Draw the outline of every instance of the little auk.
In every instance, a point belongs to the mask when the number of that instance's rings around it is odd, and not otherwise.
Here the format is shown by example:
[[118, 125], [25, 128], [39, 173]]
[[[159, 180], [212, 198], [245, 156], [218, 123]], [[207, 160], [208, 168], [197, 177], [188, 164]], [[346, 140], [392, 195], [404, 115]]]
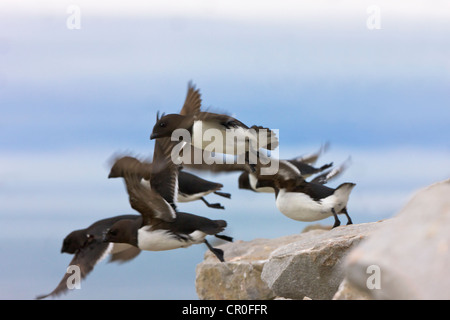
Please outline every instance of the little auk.
[[[209, 203], [204, 197], [212, 193], [229, 199], [231, 198], [231, 194], [219, 191], [223, 188], [223, 184], [203, 179], [196, 175], [185, 171], [180, 166], [178, 174], [178, 187], [177, 202], [188, 202], [200, 200], [206, 204], [209, 208], [224, 209], [224, 207], [219, 203]], [[152, 163], [147, 161], [143, 161], [131, 156], [122, 156], [116, 158], [115, 164], [111, 168], [108, 178], [116, 178], [124, 176], [123, 168], [132, 164], [136, 167], [136, 172], [139, 172], [142, 180], [141, 181], [146, 187], [151, 188], [150, 180], [152, 169]]]
[[[274, 192], [273, 188], [267, 187], [256, 188], [256, 184], [259, 176], [258, 172], [249, 170], [247, 166], [237, 163], [224, 163], [222, 160], [221, 163], [213, 162], [211, 164], [201, 163], [195, 163], [192, 158], [189, 164], [184, 164], [185, 167], [201, 171], [206, 170], [217, 173], [222, 172], [242, 172], [238, 178], [238, 187], [241, 189], [245, 189], [257, 192], [263, 192], [272, 193]], [[297, 167], [303, 178], [308, 178], [314, 174], [318, 174], [333, 166], [333, 162], [320, 166], [322, 167], [314, 167], [311, 163], [316, 162], [319, 156], [327, 149], [329, 144], [328, 143], [321, 146], [320, 150], [313, 153], [291, 159], [284, 160], [274, 159], [273, 158], [269, 161], [288, 162]], [[332, 171], [326, 171], [326, 174], [321, 175], [321, 183], [323, 184], [333, 176], [335, 176], [345, 168], [342, 166]], [[191, 155], [195, 152], [193, 147], [191, 150]], [[324, 178], [329, 175], [328, 179]]]
[[[174, 198], [177, 193], [178, 185], [177, 181], [178, 171], [177, 165], [173, 163], [170, 157], [170, 150], [172, 143], [166, 139], [162, 141], [158, 140], [155, 143], [155, 151], [152, 171], [159, 170], [169, 177], [176, 177], [172, 179], [166, 179], [164, 188], [155, 188], [151, 181], [152, 189], [142, 186], [140, 174], [136, 173], [134, 166], [124, 168], [124, 180], [131, 207], [140, 213], [142, 217], [142, 221], [132, 220], [122, 220], [115, 223], [106, 233], [104, 237], [104, 242], [123, 243], [130, 244], [142, 250], [153, 251], [169, 250], [188, 247], [194, 244], [205, 243], [208, 248], [220, 261], [224, 262], [224, 254], [222, 250], [211, 246], [205, 238], [210, 234], [227, 241], [232, 241], [231, 237], [218, 234], [226, 228], [227, 224], [225, 220], [214, 220], [188, 213], [176, 211], [172, 205], [170, 198]], [[170, 190], [171, 196], [167, 198], [161, 194], [161, 190]]]
[[[188, 141], [184, 141], [199, 149], [213, 151], [219, 153], [235, 155], [244, 155], [244, 161], [254, 172], [254, 163], [259, 155], [259, 149], [264, 148], [272, 151], [278, 147], [278, 139], [273, 131], [267, 128], [260, 126], [255, 126], [249, 127], [237, 119], [229, 115], [200, 111], [201, 99], [197, 97], [195, 107], [190, 108], [183, 106], [182, 111], [178, 114], [164, 114], [160, 117], [158, 112], [156, 123], [153, 128], [150, 139], [156, 139], [164, 137], [171, 137], [175, 130], [180, 129], [186, 130], [189, 135]], [[189, 84], [187, 97], [187, 101], [191, 99], [193, 95], [199, 97], [200, 93]], [[251, 159], [252, 155], [256, 158]]]
[[295, 220], [302, 221], [315, 221], [324, 219], [332, 215], [335, 220], [333, 228], [341, 225], [337, 214], [345, 214], [348, 220], [348, 225], [353, 223], [347, 211], [347, 204], [351, 192], [355, 185], [354, 183], [343, 183], [334, 189], [318, 183], [305, 181], [296, 167], [283, 164], [281, 164], [278, 173], [274, 176], [270, 176], [259, 179], [256, 187], [272, 187], [275, 191], [276, 205], [279, 211], [288, 217]]
[[[95, 265], [105, 258], [109, 254], [109, 262], [117, 262], [122, 263], [130, 260], [134, 258], [139, 254], [141, 250], [133, 246], [125, 244], [116, 244], [104, 242], [103, 237], [107, 230], [115, 223], [122, 220], [142, 220], [141, 216], [137, 215], [122, 215], [114, 217], [100, 220], [94, 223], [87, 228], [73, 231], [64, 238], [61, 252], [75, 255], [68, 266], [77, 266], [80, 271], [81, 280], [85, 279], [88, 274], [93, 270]], [[67, 282], [72, 273], [65, 273], [62, 279], [56, 288], [48, 294], [37, 296], [37, 299], [43, 299], [49, 297], [55, 297], [67, 292], [68, 289]]]

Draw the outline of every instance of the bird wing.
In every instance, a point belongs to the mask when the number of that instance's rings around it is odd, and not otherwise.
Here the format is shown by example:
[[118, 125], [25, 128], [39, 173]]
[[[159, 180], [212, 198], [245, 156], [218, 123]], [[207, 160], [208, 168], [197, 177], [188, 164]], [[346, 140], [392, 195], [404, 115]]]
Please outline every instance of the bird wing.
[[331, 169], [315, 177], [310, 182], [322, 184], [325, 184], [332, 179], [335, 178], [340, 175], [341, 173], [347, 169], [351, 162], [351, 158], [350, 157], [345, 161], [338, 167], [337, 168]]
[[319, 150], [313, 153], [304, 155], [293, 159], [292, 160], [310, 164], [314, 164], [320, 156], [322, 153], [326, 152], [329, 148], [329, 142], [327, 142], [321, 146]]
[[185, 101], [183, 106], [180, 112], [181, 115], [185, 115], [194, 114], [200, 112], [201, 104], [202, 102], [201, 95], [198, 88], [197, 90], [191, 81], [188, 84], [188, 89]]
[[177, 142], [173, 141], [169, 138], [160, 138], [155, 140], [155, 146], [152, 167], [152, 173], [150, 179], [150, 186], [157, 192], [176, 210], [176, 202], [178, 195], [178, 181], [179, 165], [175, 164], [172, 158], [172, 150]]
[[111, 252], [109, 261], [107, 262], [114, 262], [123, 263], [133, 259], [138, 255], [140, 254], [141, 250], [138, 248], [134, 246], [130, 246], [127, 249], [120, 251], [116, 253], [115, 252]]
[[[81, 280], [85, 279], [88, 274], [93, 270], [95, 265], [105, 257], [112, 246], [112, 243], [111, 245], [102, 241], [101, 239], [93, 238], [91, 242], [86, 246], [78, 251], [74, 256], [68, 267], [77, 266], [79, 268], [80, 274], [79, 275]], [[51, 293], [44, 295], [37, 296], [36, 299], [43, 299], [50, 296], [55, 297], [67, 292], [69, 290], [68, 285], [71, 280], [70, 277], [75, 276], [76, 268], [73, 273], [69, 273], [69, 268], [68, 268], [68, 272], [65, 273], [62, 279], [58, 285]]]
[[320, 184], [303, 181], [297, 183], [297, 186], [293, 189], [290, 191], [297, 192], [301, 192], [306, 194], [316, 201], [320, 201], [320, 200], [329, 196], [333, 194], [335, 190], [324, 185]]
[[300, 170], [294, 165], [290, 162], [285, 160], [279, 160], [278, 171], [275, 175], [283, 180], [297, 179], [302, 177]]
[[204, 112], [200, 112], [198, 113], [197, 113], [194, 119], [203, 121], [208, 122], [215, 122], [220, 124], [226, 128], [228, 129], [230, 128], [241, 127], [246, 129], [250, 128], [249, 127], [240, 121], [233, 117], [229, 115], [221, 113]]
[[131, 170], [138, 174], [143, 178], [148, 180], [150, 179], [150, 175], [152, 171], [152, 163], [148, 161], [138, 159], [137, 157], [130, 155], [119, 154], [115, 154], [110, 161], [112, 165], [110, 171], [109, 178], [123, 177], [124, 170], [131, 171]]
[[153, 187], [151, 190], [142, 185], [140, 179], [137, 175], [130, 173], [125, 173], [125, 181], [131, 207], [140, 213], [143, 218], [142, 225], [152, 225], [155, 218], [169, 222], [175, 220], [176, 216], [175, 210], [168, 201], [166, 201]]
[[333, 166], [333, 162], [324, 165], [318, 168], [315, 167], [307, 163], [300, 161], [292, 160], [288, 160], [289, 162], [298, 168], [302, 175], [302, 176], [306, 178], [316, 173], [321, 172]]

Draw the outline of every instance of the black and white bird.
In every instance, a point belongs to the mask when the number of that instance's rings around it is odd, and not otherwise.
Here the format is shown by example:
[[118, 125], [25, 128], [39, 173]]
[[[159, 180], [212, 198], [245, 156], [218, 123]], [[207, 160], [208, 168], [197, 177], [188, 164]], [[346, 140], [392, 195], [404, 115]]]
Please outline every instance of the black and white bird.
[[105, 234], [104, 241], [109, 242], [130, 244], [142, 250], [153, 251], [171, 250], [179, 248], [185, 248], [195, 244], [205, 243], [208, 248], [213, 252], [220, 261], [224, 261], [224, 255], [222, 250], [211, 246], [205, 238], [210, 234], [227, 241], [232, 241], [231, 237], [218, 234], [226, 228], [227, 224], [225, 220], [213, 220], [193, 214], [176, 211], [172, 205], [177, 194], [178, 184], [178, 167], [172, 161], [170, 157], [171, 141], [167, 139], [155, 141], [155, 150], [152, 171], [151, 190], [141, 184], [141, 175], [135, 171], [133, 166], [123, 168], [125, 185], [127, 190], [131, 207], [140, 213], [143, 221], [131, 220], [118, 221]]
[[274, 176], [270, 176], [259, 179], [257, 183], [257, 187], [269, 187], [275, 189], [276, 205], [278, 210], [286, 216], [294, 220], [310, 222], [324, 219], [328, 217], [333, 216], [335, 220], [333, 228], [341, 225], [337, 214], [345, 214], [348, 220], [348, 225], [353, 223], [347, 211], [347, 205], [350, 194], [355, 185], [354, 183], [343, 183], [336, 188], [331, 188], [316, 182], [308, 182], [302, 178], [298, 169], [291, 165], [281, 164], [278, 173]]
[[203, 201], [208, 207], [212, 208], [221, 209], [225, 208], [219, 203], [209, 203], [204, 197], [212, 193], [213, 193], [219, 196], [231, 199], [231, 194], [219, 191], [223, 188], [223, 184], [206, 180], [201, 178], [198, 176], [180, 169], [178, 179], [178, 202], [189, 202], [197, 200]]
[[[122, 220], [141, 220], [141, 215], [122, 215], [104, 219], [98, 221], [86, 228], [73, 231], [64, 238], [61, 252], [75, 255], [68, 266], [78, 266], [80, 272], [81, 280], [85, 279], [88, 274], [94, 269], [95, 265], [109, 255], [109, 262], [117, 262], [122, 263], [133, 259], [142, 251], [136, 247], [127, 244], [109, 243], [103, 241], [104, 235], [109, 228], [115, 223]], [[67, 292], [68, 288], [67, 283], [72, 273], [66, 272], [58, 285], [53, 291], [48, 294], [38, 296], [37, 299], [43, 299], [49, 297], [55, 297]]]
[[[238, 185], [240, 189], [245, 189], [257, 192], [272, 193], [274, 192], [274, 189], [270, 187], [256, 187], [259, 179], [259, 174], [256, 172], [242, 172], [238, 179]], [[320, 173], [329, 168], [332, 167], [333, 163], [326, 164], [318, 168], [316, 168], [306, 163], [300, 161], [292, 160], [277, 160], [280, 162], [285, 163], [287, 162], [294, 166], [298, 169], [300, 173], [303, 178], [307, 178], [313, 175], [313, 174]]]
[[[256, 188], [256, 184], [258, 180], [259, 172], [248, 170], [248, 166], [237, 163], [227, 163], [223, 160], [219, 162], [213, 162], [211, 154], [206, 153], [203, 155], [210, 164], [204, 162], [196, 163], [192, 160], [187, 164], [185, 166], [190, 169], [201, 171], [209, 171], [214, 173], [237, 172], [241, 172], [238, 178], [238, 185], [239, 189], [244, 189], [256, 192], [274, 193], [274, 189], [270, 187], [264, 187]], [[348, 164], [344, 164], [337, 168], [328, 171], [324, 171], [332, 166], [333, 162], [317, 167], [312, 165], [324, 151], [328, 149], [329, 144], [327, 143], [322, 145], [318, 151], [291, 159], [283, 160], [272, 158], [269, 160], [273, 162], [275, 161], [284, 163], [288, 162], [299, 170], [303, 178], [308, 178], [315, 174], [321, 174], [316, 176], [313, 181], [324, 184], [333, 177], [334, 177], [341, 173]], [[194, 148], [189, 152], [194, 153]]]
[[[318, 174], [309, 181], [313, 183], [324, 184], [340, 175], [348, 166], [350, 162], [350, 158], [349, 158], [338, 167], [324, 171], [329, 168], [332, 167], [333, 163], [331, 163], [324, 165], [319, 168], [315, 168], [310, 165], [296, 161], [288, 160], [280, 160], [279, 166], [285, 167], [290, 166], [293, 171], [297, 173], [297, 169], [301, 178], [306, 179], [310, 177], [315, 173]], [[259, 178], [267, 180], [267, 176], [260, 177], [259, 171], [255, 172], [243, 172], [239, 177], [238, 181], [240, 189], [246, 189], [257, 192], [273, 193], [276, 191], [267, 184], [261, 184], [257, 187]]]
[[[224, 209], [224, 207], [219, 203], [210, 203], [204, 198], [209, 194], [213, 193], [219, 196], [231, 199], [231, 194], [219, 191], [223, 189], [223, 184], [203, 179], [196, 175], [185, 171], [179, 166], [178, 181], [178, 192], [176, 202], [188, 202], [200, 200], [206, 204], [209, 208]], [[115, 162], [110, 171], [108, 178], [124, 178], [124, 173], [123, 168], [134, 166], [136, 174], [140, 174], [142, 184], [151, 190], [151, 184], [152, 162], [140, 160], [132, 156], [121, 156], [116, 158]]]
[[255, 125], [250, 127], [230, 115], [200, 111], [201, 102], [200, 93], [189, 82], [188, 91], [185, 104], [179, 114], [168, 114], [161, 117], [157, 116], [157, 120], [149, 139], [156, 139], [164, 137], [171, 137], [177, 129], [182, 129], [188, 136], [179, 135], [189, 141], [183, 141], [190, 144], [194, 147], [203, 150], [213, 151], [216, 153], [244, 156], [244, 161], [254, 172], [254, 165], [258, 158], [260, 149], [275, 150], [278, 146], [278, 139], [274, 131], [264, 127]]

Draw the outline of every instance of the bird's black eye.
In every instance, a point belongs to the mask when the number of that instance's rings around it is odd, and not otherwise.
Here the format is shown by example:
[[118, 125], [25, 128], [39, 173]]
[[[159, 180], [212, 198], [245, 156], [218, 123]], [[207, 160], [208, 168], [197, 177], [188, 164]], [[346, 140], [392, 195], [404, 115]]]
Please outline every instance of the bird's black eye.
[[158, 125], [163, 128], [166, 127], [166, 123], [164, 122], [162, 122]]
[[109, 235], [114, 236], [118, 235], [117, 234], [117, 230], [115, 229], [109, 230]]

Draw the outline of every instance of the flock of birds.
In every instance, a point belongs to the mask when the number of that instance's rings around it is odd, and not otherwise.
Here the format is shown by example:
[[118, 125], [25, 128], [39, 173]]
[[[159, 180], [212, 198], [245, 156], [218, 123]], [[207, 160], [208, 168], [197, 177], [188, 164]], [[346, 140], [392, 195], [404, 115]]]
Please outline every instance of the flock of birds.
[[[354, 183], [344, 183], [333, 189], [324, 184], [341, 173], [348, 167], [348, 160], [336, 168], [332, 168], [332, 162], [317, 168], [313, 165], [326, 147], [322, 147], [318, 152], [291, 160], [269, 159], [276, 162], [276, 170], [269, 174], [263, 174], [263, 169], [268, 167], [267, 156], [260, 149], [273, 150], [278, 147], [278, 140], [273, 130], [258, 126], [249, 127], [240, 121], [228, 115], [201, 111], [202, 100], [199, 90], [189, 83], [185, 102], [179, 114], [158, 115], [150, 137], [155, 143], [152, 161], [143, 161], [130, 155], [115, 156], [108, 178], [122, 178], [127, 190], [130, 206], [140, 214], [121, 215], [97, 221], [85, 229], [75, 230], [65, 237], [61, 252], [75, 255], [68, 266], [79, 266], [81, 279], [85, 278], [99, 261], [109, 255], [109, 261], [124, 262], [133, 259], [143, 250], [151, 251], [170, 250], [202, 243], [221, 261], [225, 261], [223, 249], [213, 247], [207, 240], [206, 236], [214, 236], [226, 241], [233, 241], [232, 237], [222, 234], [228, 223], [224, 220], [214, 220], [178, 210], [177, 203], [201, 200], [210, 208], [225, 209], [220, 203], [210, 203], [204, 198], [211, 193], [230, 199], [230, 194], [222, 192], [222, 184], [206, 180], [186, 171], [186, 168], [216, 172], [241, 172], [238, 181], [239, 188], [259, 192], [274, 193], [278, 210], [289, 218], [300, 221], [314, 221], [333, 216], [335, 221], [333, 227], [341, 225], [337, 214], [345, 214], [349, 224], [353, 223], [346, 208]], [[244, 161], [231, 163], [186, 161], [180, 164], [173, 158], [174, 146], [181, 144], [179, 140], [172, 141], [171, 137], [176, 129], [188, 130], [191, 140], [183, 142], [183, 152], [203, 150], [205, 158], [214, 154], [205, 152], [211, 142], [202, 139], [206, 131], [212, 128], [223, 133], [224, 138], [217, 147], [227, 151], [232, 156], [241, 156]], [[37, 300], [67, 292], [71, 273], [65, 273], [57, 287], [49, 294], [38, 296]], [[232, 131], [235, 136], [228, 142], [226, 133]], [[250, 161], [252, 155], [257, 161]], [[309, 182], [305, 180], [315, 175]], [[244, 139], [235, 139], [236, 135]], [[225, 148], [234, 144], [233, 148]], [[260, 139], [262, 133], [265, 139]]]

